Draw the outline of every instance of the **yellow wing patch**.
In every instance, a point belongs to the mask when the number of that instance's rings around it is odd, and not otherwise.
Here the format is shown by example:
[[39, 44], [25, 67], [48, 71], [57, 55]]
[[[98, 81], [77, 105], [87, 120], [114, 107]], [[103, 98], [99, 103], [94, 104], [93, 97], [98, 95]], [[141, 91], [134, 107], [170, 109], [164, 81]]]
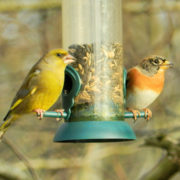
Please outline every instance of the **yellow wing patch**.
[[12, 110], [18, 106], [23, 100], [24, 99], [18, 99], [13, 105], [10, 109], [11, 110]]
[[37, 89], [37, 87], [35, 87], [31, 90], [30, 95], [33, 95]]

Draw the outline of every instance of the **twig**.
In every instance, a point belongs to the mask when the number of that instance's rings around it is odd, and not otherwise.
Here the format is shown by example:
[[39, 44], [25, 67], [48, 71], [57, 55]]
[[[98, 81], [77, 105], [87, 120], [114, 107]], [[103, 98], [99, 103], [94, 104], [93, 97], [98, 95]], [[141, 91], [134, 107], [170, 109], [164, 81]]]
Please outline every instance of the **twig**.
[[179, 166], [177, 162], [172, 159], [171, 159], [166, 156], [167, 157], [165, 157], [161, 160], [160, 161], [154, 168], [143, 176], [142, 177], [140, 180], [159, 180], [170, 179], [173, 175], [179, 171]]
[[0, 12], [8, 12], [24, 10], [31, 10], [48, 9], [57, 8], [61, 8], [61, 1], [57, 0], [35, 1], [31, 1], [31, 3], [24, 3], [21, 1], [15, 1], [7, 0], [5, 1], [0, 1]]
[[8, 138], [4, 136], [2, 140], [3, 143], [9, 147], [11, 151], [15, 154], [20, 161], [22, 161], [27, 168], [33, 179], [34, 180], [39, 180], [39, 178], [36, 172], [29, 161], [28, 160], [26, 156], [15, 147], [13, 143], [10, 142]]
[[161, 159], [155, 167], [144, 175], [143, 175], [141, 179], [144, 180], [161, 180], [168, 179], [170, 178], [180, 170], [180, 145], [178, 140], [173, 139], [169, 138], [169, 137], [167, 133], [161, 133], [158, 135], [152, 136], [146, 139], [145, 140], [144, 146], [149, 146], [163, 149], [164, 150], [167, 152], [165, 156]]

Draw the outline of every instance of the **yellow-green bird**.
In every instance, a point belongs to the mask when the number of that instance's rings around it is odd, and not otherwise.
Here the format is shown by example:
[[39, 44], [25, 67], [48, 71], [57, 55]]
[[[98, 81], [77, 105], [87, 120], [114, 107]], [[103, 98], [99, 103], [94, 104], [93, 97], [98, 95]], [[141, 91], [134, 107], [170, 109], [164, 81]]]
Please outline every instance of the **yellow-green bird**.
[[5, 132], [10, 124], [20, 116], [34, 111], [34, 112], [38, 113], [42, 117], [44, 111], [49, 109], [57, 100], [62, 91], [64, 83], [64, 72], [67, 65], [73, 62], [75, 58], [67, 53], [69, 52], [62, 49], [56, 49], [50, 51], [37, 62], [32, 68], [28, 74], [16, 95], [7, 114], [4, 118], [4, 123], [0, 127], [0, 138]]

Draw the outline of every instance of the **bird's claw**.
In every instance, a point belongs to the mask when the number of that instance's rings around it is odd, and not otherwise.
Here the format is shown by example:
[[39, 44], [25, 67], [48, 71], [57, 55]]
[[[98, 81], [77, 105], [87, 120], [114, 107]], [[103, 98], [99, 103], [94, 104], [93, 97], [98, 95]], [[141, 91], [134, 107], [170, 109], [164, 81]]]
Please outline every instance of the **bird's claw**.
[[128, 112], [129, 111], [133, 113], [133, 114], [134, 121], [138, 120], [137, 119], [138, 114], [140, 116], [141, 115], [139, 111], [137, 110], [133, 110], [135, 109], [128, 108]]
[[36, 112], [37, 115], [39, 120], [42, 120], [43, 118], [43, 114], [45, 111], [46, 110], [39, 109], [35, 109], [34, 112]]
[[152, 119], [152, 111], [150, 109], [146, 108], [143, 109], [145, 113], [145, 118], [148, 122], [151, 117]]
[[56, 120], [57, 122], [63, 119], [63, 118], [64, 109], [56, 109], [55, 112], [60, 113], [62, 117], [62, 118], [58, 118], [60, 117], [56, 118]]

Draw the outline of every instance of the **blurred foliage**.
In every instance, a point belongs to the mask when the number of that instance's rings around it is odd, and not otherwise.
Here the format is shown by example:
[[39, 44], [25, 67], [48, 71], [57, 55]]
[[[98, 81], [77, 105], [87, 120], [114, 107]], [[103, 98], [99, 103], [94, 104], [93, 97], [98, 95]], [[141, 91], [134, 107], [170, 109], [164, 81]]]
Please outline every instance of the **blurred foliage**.
[[[22, 118], [11, 127], [6, 135], [27, 157], [30, 161], [41, 179], [46, 180], [52, 179], [55, 180], [102, 180], [106, 179], [117, 180], [138, 180], [155, 166], [163, 156], [166, 151], [152, 147], [141, 147], [145, 138], [162, 131], [169, 130], [180, 126], [179, 116], [180, 98], [179, 84], [180, 80], [180, 56], [179, 52], [180, 36], [180, 0], [127, 0], [123, 2], [124, 54], [125, 66], [128, 68], [133, 66], [139, 62], [142, 58], [151, 54], [158, 54], [166, 57], [174, 63], [174, 68], [169, 70], [166, 74], [166, 82], [164, 90], [156, 102], [151, 105], [153, 113], [153, 118], [148, 124], [144, 119], [140, 119], [134, 124], [132, 120], [128, 120], [134, 129], [137, 135], [137, 140], [133, 142], [92, 144], [67, 144], [53, 143], [53, 137], [59, 125], [54, 119], [46, 118], [39, 122], [35, 116], [27, 116]], [[24, 77], [35, 62], [46, 52], [50, 49], [62, 46], [62, 35], [61, 28], [62, 24], [61, 15], [60, 1], [40, 0], [29, 1], [25, 0], [7, 1], [0, 0], [0, 82], [1, 86], [0, 91], [1, 96], [0, 101], [0, 114], [2, 118], [6, 113], [12, 100]], [[8, 148], [5, 144], [0, 143], [0, 179], [32, 179], [26, 168]], [[177, 140], [180, 134], [179, 131], [172, 131], [167, 135], [171, 138]], [[179, 172], [170, 179], [175, 180], [180, 179]], [[51, 2], [58, 3], [51, 6]], [[5, 4], [4, 9], [1, 4]], [[47, 5], [41, 5], [42, 2]]]

